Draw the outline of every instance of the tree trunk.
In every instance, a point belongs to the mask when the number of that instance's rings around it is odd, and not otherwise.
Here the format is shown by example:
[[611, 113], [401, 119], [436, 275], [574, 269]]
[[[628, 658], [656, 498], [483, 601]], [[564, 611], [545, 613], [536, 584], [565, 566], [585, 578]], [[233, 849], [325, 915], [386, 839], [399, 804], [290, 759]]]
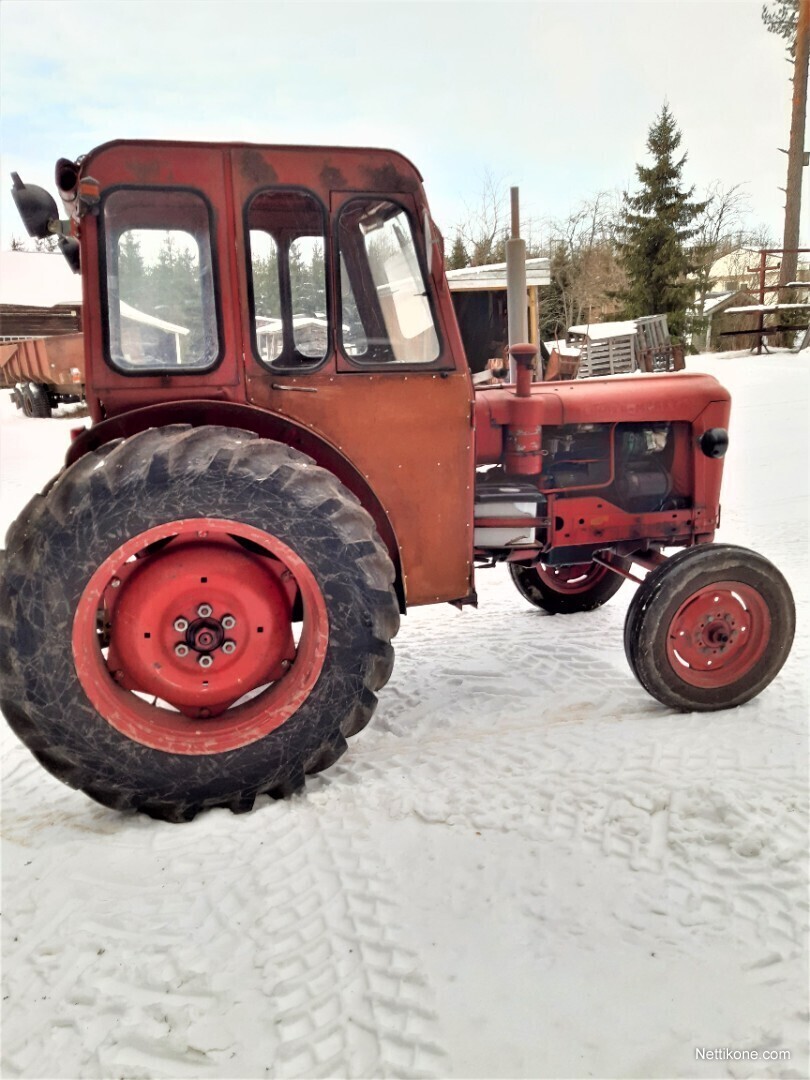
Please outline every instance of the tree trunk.
[[[796, 34], [793, 85], [793, 98], [786, 192], [785, 219], [783, 246], [785, 250], [782, 260], [779, 285], [783, 286], [796, 279], [800, 233], [801, 194], [804, 160], [804, 137], [806, 117], [808, 78], [808, 65], [810, 57], [810, 0], [799, 0], [799, 16]], [[779, 294], [783, 302], [791, 302], [784, 297], [791, 290]]]

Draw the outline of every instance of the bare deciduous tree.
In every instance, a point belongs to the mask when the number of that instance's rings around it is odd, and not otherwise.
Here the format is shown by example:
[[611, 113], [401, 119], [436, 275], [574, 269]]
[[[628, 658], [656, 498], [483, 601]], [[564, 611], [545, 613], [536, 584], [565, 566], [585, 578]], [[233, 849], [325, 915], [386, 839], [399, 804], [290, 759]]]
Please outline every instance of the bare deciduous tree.
[[727, 186], [717, 180], [709, 186], [704, 195], [704, 207], [694, 223], [695, 233], [690, 255], [696, 270], [696, 294], [693, 332], [700, 329], [705, 302], [715, 283], [710, 277], [711, 267], [721, 256], [734, 248], [727, 245], [728, 238], [739, 234], [741, 223], [749, 209], [749, 197], [741, 184]]
[[550, 223], [548, 227], [549, 238], [551, 286], [541, 313], [541, 322], [544, 334], [564, 333], [569, 326], [584, 322], [599, 322], [616, 310], [616, 295], [624, 285], [624, 276], [617, 257], [615, 237], [619, 215], [620, 197], [619, 192], [603, 191], [582, 202], [564, 219]]
[[484, 175], [480, 194], [475, 205], [465, 204], [465, 218], [454, 226], [454, 231], [465, 249], [470, 265], [476, 266], [505, 261], [505, 243], [508, 236], [509, 208], [508, 190], [504, 180], [487, 171]]

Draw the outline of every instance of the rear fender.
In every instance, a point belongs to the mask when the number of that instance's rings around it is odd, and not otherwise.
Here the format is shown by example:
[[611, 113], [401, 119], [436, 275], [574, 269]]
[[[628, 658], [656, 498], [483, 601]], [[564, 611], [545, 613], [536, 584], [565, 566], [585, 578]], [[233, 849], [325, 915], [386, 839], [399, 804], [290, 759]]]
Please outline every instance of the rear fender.
[[354, 494], [373, 519], [395, 567], [395, 588], [402, 614], [407, 609], [402, 576], [399, 544], [387, 512], [369, 484], [348, 458], [333, 445], [310, 430], [281, 415], [234, 403], [206, 400], [187, 400], [135, 409], [100, 422], [84, 430], [72, 443], [66, 456], [66, 466], [71, 465], [85, 454], [115, 439], [126, 438], [146, 429], [174, 424], [207, 425], [235, 427], [283, 443], [312, 457], [318, 465], [330, 471]]

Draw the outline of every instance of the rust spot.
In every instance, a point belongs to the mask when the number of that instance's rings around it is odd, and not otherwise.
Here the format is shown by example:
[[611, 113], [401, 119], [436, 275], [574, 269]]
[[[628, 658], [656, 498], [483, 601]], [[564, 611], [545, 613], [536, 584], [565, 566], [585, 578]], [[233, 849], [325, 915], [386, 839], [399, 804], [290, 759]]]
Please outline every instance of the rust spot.
[[348, 189], [350, 185], [341, 170], [326, 163], [319, 175], [325, 190], [331, 191], [335, 190]]
[[137, 155], [133, 155], [131, 160], [128, 162], [131, 172], [133, 180], [145, 184], [150, 184], [157, 183], [160, 179], [160, 165], [158, 161], [138, 158]]
[[266, 160], [260, 151], [253, 149], [247, 149], [239, 157], [241, 172], [246, 179], [257, 185], [262, 184], [274, 184], [278, 182], [278, 177], [275, 169]]
[[399, 172], [393, 163], [389, 162], [376, 168], [368, 167], [363, 167], [363, 171], [367, 177], [367, 185], [371, 191], [384, 192], [413, 192], [418, 189], [419, 183], [413, 176]]

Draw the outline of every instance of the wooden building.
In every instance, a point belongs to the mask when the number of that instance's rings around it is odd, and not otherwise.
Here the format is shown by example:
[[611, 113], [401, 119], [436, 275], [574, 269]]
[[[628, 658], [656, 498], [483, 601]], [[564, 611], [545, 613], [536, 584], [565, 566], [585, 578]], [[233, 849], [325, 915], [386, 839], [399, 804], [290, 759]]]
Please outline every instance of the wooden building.
[[[755, 310], [750, 313], [738, 309], [750, 307], [755, 308], [758, 302], [757, 298], [746, 290], [735, 290], [707, 297], [703, 310], [703, 316], [705, 320], [705, 334], [702, 341], [694, 340], [693, 345], [701, 351], [717, 351], [736, 350], [749, 348], [756, 343], [756, 338], [749, 332], [758, 328], [758, 316]], [[739, 331], [738, 335], [733, 331]]]
[[0, 341], [9, 342], [29, 338], [79, 332], [81, 328], [81, 277], [73, 274], [61, 253], [36, 253], [4, 250], [0, 255]]
[[[508, 340], [506, 277], [506, 262], [451, 270], [446, 273], [470, 369], [474, 373], [484, 370], [489, 359], [496, 356], [500, 357]], [[527, 297], [529, 340], [539, 346], [539, 288], [550, 284], [549, 263], [548, 258], [528, 258], [526, 263]]]

